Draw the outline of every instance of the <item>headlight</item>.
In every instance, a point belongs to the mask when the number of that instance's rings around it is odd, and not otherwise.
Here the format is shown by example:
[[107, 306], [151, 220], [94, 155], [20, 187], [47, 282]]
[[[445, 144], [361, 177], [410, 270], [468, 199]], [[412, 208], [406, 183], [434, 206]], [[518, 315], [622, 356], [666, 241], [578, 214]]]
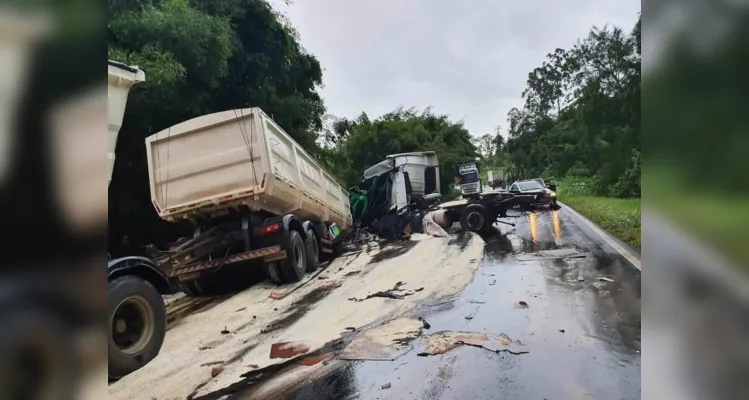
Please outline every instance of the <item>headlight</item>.
[[557, 196], [555, 192], [551, 192], [550, 195], [550, 197], [555, 198]]

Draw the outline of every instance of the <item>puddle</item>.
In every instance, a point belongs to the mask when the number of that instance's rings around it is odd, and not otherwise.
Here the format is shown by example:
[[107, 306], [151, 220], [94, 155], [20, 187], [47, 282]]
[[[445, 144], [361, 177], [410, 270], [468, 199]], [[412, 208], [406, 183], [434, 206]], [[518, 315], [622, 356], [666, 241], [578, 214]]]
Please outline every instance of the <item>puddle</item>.
[[454, 235], [451, 235], [451, 239], [448, 242], [448, 246], [454, 246], [458, 247], [459, 251], [464, 251], [470, 242], [472, 236], [470, 232], [462, 231]]

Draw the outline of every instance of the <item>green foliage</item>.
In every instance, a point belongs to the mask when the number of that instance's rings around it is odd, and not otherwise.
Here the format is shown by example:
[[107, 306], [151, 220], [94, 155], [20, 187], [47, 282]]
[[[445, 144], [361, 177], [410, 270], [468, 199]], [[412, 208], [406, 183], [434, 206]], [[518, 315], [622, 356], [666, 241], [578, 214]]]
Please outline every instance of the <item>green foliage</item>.
[[561, 192], [559, 200], [585, 216], [605, 230], [631, 246], [631, 247], [641, 252], [641, 206], [640, 199], [623, 199], [600, 197], [592, 197], [567, 195]]
[[640, 77], [639, 22], [629, 36], [619, 28], [593, 28], [588, 36], [567, 50], [558, 49], [548, 55], [544, 63], [529, 74], [527, 88], [523, 93], [525, 104], [522, 109], [513, 108], [508, 114], [509, 138], [505, 146], [509, 163], [523, 169], [528, 176], [569, 176], [593, 178], [597, 182], [593, 186], [597, 194], [624, 197], [639, 197], [640, 99]]
[[338, 133], [335, 146], [327, 151], [325, 158], [326, 164], [346, 185], [351, 186], [358, 184], [365, 169], [385, 159], [386, 155], [420, 151], [436, 151], [440, 164], [440, 182], [442, 194], [448, 193], [457, 178], [457, 164], [475, 159], [476, 151], [470, 135], [461, 122], [452, 122], [447, 115], [439, 115], [432, 113], [429, 109], [419, 112], [414, 109], [397, 109], [372, 121], [364, 112], [355, 120], [338, 121], [338, 125], [346, 128]]
[[321, 152], [315, 141], [317, 132], [321, 127], [325, 108], [317, 90], [322, 84], [322, 71], [318, 61], [300, 46], [297, 34], [284, 18], [264, 0], [109, 0], [108, 58], [138, 66], [146, 72], [146, 81], [135, 86], [131, 90], [116, 149], [117, 157], [110, 188], [110, 249], [115, 255], [120, 238], [127, 232], [136, 247], [151, 243], [163, 243], [185, 233], [190, 228], [163, 222], [157, 216], [150, 201], [144, 138], [177, 123], [208, 113], [248, 107], [260, 107], [309, 152], [315, 155]]

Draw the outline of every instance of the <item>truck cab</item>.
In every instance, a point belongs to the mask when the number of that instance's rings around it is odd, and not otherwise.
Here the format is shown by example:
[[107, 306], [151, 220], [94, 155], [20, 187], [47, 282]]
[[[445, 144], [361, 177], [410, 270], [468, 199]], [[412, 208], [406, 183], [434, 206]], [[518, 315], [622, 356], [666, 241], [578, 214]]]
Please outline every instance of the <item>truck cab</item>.
[[480, 173], [478, 166], [475, 162], [471, 162], [458, 165], [459, 178], [459, 182], [462, 195], [470, 197], [480, 195], [483, 190], [482, 184], [480, 178]]

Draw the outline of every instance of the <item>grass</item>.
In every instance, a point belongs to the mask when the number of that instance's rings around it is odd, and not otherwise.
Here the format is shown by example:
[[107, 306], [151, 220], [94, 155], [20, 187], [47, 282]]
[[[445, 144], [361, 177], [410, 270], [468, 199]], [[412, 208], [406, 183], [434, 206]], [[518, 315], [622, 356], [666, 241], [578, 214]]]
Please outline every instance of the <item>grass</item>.
[[620, 239], [638, 251], [641, 251], [641, 204], [640, 199], [626, 199], [588, 196], [560, 196], [559, 200], [595, 223], [603, 229]]

